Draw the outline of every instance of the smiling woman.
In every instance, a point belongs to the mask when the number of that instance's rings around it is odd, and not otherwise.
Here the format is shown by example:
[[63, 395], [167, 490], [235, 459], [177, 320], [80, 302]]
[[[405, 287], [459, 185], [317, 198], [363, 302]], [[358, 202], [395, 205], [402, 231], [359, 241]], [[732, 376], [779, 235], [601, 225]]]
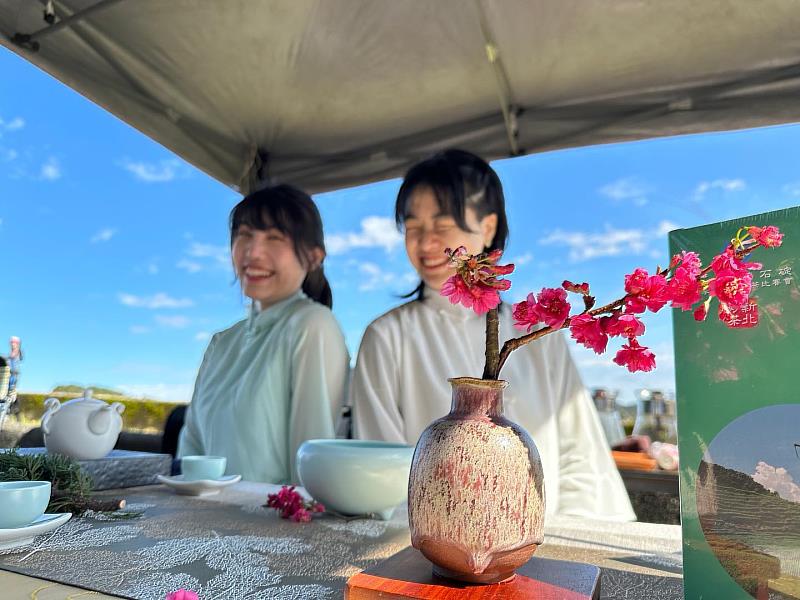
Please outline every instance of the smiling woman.
[[[443, 284], [455, 271], [444, 250], [465, 246], [469, 252], [504, 251], [508, 233], [503, 190], [496, 172], [483, 159], [463, 151], [449, 150], [411, 167], [398, 193], [395, 213], [398, 225], [404, 226], [407, 256], [422, 280], [416, 291], [416, 299], [392, 310], [372, 322], [363, 336], [351, 387], [355, 437], [416, 444], [422, 431], [433, 421], [447, 414], [451, 404], [450, 378], [483, 371], [486, 325], [483, 317], [440, 296]], [[634, 517], [626, 492], [606, 445], [598, 417], [562, 337], [554, 334], [510, 357], [504, 372], [509, 384], [505, 394], [505, 415], [529, 431], [542, 455], [548, 512], [632, 521]], [[510, 306], [500, 305], [500, 334], [504, 340], [515, 336]]]
[[296, 482], [295, 457], [297, 449], [308, 438], [334, 438], [334, 420], [342, 403], [349, 359], [340, 329], [331, 311], [332, 293], [321, 268], [325, 255], [321, 218], [311, 198], [298, 189], [283, 185], [254, 192], [235, 206], [230, 217], [232, 261], [244, 295], [254, 301], [248, 318], [213, 336], [201, 364], [179, 443], [178, 456], [205, 454], [226, 456], [228, 474], [241, 474], [246, 480], [273, 483]]

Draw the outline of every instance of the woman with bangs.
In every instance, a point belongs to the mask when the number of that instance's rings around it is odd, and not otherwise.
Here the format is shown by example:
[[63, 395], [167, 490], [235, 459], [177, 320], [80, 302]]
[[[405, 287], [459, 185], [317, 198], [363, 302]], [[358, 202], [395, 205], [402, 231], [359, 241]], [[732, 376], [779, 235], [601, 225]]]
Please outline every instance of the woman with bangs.
[[244, 480], [273, 483], [296, 483], [295, 456], [298, 447], [309, 438], [334, 438], [334, 423], [344, 399], [349, 360], [344, 337], [331, 311], [332, 293], [322, 267], [325, 254], [322, 220], [312, 199], [302, 191], [287, 185], [279, 185], [252, 193], [236, 205], [230, 215], [231, 252], [234, 271], [244, 295], [252, 301], [249, 317], [212, 337], [199, 370], [192, 399], [179, 440], [178, 455], [218, 455], [227, 457], [227, 474], [241, 474]]
[[[449, 413], [451, 400], [450, 377], [475, 376], [483, 372], [486, 318], [439, 295], [444, 282], [454, 273], [444, 249], [464, 246], [470, 254], [505, 249], [509, 232], [502, 186], [496, 172], [482, 159], [465, 151], [447, 150], [415, 165], [407, 172], [398, 194], [394, 216], [399, 227], [404, 229], [407, 255], [421, 279], [413, 300], [394, 309], [370, 323], [362, 340], [350, 389], [355, 437], [415, 445], [421, 433], [431, 422]], [[544, 468], [548, 513], [620, 520], [636, 519], [623, 484], [612, 460], [593, 403], [582, 382], [562, 334], [546, 336], [511, 354], [500, 377], [510, 382], [504, 394], [505, 414], [531, 434], [540, 452]], [[503, 303], [499, 311], [501, 341], [521, 334], [514, 330], [510, 305]]]

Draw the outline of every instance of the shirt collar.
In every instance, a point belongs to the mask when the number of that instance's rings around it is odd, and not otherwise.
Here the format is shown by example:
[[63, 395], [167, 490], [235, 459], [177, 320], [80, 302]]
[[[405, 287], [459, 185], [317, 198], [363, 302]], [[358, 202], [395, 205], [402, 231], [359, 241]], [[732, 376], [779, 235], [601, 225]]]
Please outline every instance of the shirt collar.
[[270, 326], [281, 319], [291, 311], [291, 306], [298, 300], [307, 298], [306, 294], [301, 290], [299, 290], [285, 299], [262, 310], [259, 303], [255, 300], [251, 305], [250, 312], [248, 317], [247, 330], [252, 333], [262, 330]]
[[423, 291], [423, 299], [422, 304], [442, 315], [448, 315], [453, 318], [463, 321], [474, 319], [483, 319], [486, 315], [478, 315], [472, 310], [460, 304], [454, 304], [450, 302], [449, 298], [441, 295], [439, 291], [434, 290], [426, 285]]

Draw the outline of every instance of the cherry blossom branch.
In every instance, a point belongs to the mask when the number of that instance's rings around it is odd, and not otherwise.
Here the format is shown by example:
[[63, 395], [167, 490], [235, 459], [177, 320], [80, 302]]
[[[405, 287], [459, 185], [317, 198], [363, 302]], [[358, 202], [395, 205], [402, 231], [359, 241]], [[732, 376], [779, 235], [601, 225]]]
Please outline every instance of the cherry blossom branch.
[[[545, 327], [523, 336], [507, 340], [504, 344], [500, 352], [496, 370], [488, 376], [484, 373], [484, 379], [499, 379], [499, 374], [503, 367], [511, 352], [523, 346], [544, 336], [569, 327], [571, 319], [567, 319], [560, 328]], [[622, 307], [625, 301], [624, 297], [597, 308], [586, 311], [582, 314], [589, 314], [593, 316], [608, 313], [613, 313], [613, 311]]]
[[499, 350], [499, 324], [498, 309], [496, 307], [488, 311], [486, 318], [486, 336], [485, 365], [482, 379], [496, 379], [500, 369], [499, 364], [500, 357]]
[[[479, 314], [487, 314], [484, 379], [497, 379], [511, 352], [554, 331], [569, 328], [573, 340], [600, 354], [605, 353], [610, 338], [619, 337], [627, 339], [612, 361], [632, 372], [655, 369], [655, 356], [648, 347], [638, 344], [638, 338], [646, 332], [641, 316], [647, 311], [657, 312], [666, 306], [692, 312], [697, 321], [705, 320], [713, 298], [719, 302], [719, 318], [729, 327], [735, 327], [735, 312], [751, 305], [752, 276], [748, 271], [761, 268], [761, 264], [743, 261], [756, 247], [773, 248], [781, 246], [783, 235], [775, 226], [747, 226], [739, 229], [729, 245], [704, 268], [698, 253], [685, 251], [673, 256], [667, 269], [658, 268], [653, 275], [639, 267], [625, 277], [625, 296], [595, 309], [595, 298], [590, 295], [589, 284], [564, 281], [560, 288], [543, 288], [536, 297], [532, 293], [513, 307], [514, 326], [531, 332], [520, 337], [507, 340], [499, 351], [497, 306], [500, 302], [500, 292], [510, 288], [510, 281], [502, 277], [514, 271], [514, 264], [498, 265], [501, 250], [470, 256], [464, 247], [446, 251], [456, 272], [442, 287], [441, 294], [455, 304], [461, 304]], [[571, 316], [567, 293], [579, 294], [583, 298], [584, 310]], [[714, 277], [703, 278], [711, 271]]]

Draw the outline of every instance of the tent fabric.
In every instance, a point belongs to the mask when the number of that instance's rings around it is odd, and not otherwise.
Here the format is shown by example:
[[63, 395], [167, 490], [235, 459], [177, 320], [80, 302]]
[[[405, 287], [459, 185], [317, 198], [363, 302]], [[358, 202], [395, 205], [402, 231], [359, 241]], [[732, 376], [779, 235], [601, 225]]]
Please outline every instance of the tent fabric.
[[43, 20], [44, 0], [0, 0], [0, 43], [58, 79], [220, 181], [246, 191], [262, 178], [293, 183], [315, 193], [401, 175], [412, 163], [440, 149], [457, 145], [491, 159], [554, 149], [679, 134], [761, 126], [800, 120], [800, 2], [793, 0], [483, 0], [55, 0], [55, 30]]

